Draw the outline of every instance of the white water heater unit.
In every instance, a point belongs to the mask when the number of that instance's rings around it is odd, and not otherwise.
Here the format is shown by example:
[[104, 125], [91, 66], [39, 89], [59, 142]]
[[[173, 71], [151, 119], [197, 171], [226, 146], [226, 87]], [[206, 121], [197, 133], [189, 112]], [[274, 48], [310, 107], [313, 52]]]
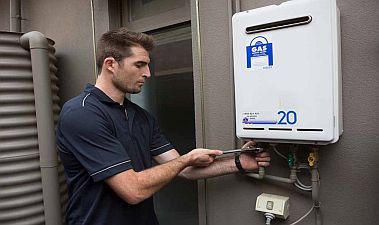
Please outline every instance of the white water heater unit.
[[336, 142], [342, 133], [342, 99], [340, 55], [340, 39], [339, 10], [336, 4], [336, 0], [294, 0], [278, 4], [237, 13], [232, 17], [236, 118], [236, 133], [239, 138], [252, 138], [259, 141], [294, 143], [327, 144]]

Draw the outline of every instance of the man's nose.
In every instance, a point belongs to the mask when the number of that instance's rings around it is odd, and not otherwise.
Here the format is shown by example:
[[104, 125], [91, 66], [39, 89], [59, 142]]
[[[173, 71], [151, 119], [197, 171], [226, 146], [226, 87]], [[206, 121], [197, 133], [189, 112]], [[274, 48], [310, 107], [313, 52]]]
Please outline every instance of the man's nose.
[[144, 72], [143, 71], [143, 76], [147, 78], [150, 78], [151, 76], [150, 69], [147, 65], [146, 68]]

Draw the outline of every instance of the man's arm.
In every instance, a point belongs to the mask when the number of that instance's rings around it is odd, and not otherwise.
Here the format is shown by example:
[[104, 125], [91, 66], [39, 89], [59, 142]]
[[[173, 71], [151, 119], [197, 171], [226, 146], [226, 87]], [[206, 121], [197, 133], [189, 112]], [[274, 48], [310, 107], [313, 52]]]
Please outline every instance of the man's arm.
[[195, 149], [190, 152], [182, 156], [173, 158], [160, 165], [148, 169], [140, 172], [136, 172], [132, 169], [119, 173], [105, 180], [106, 182], [122, 199], [131, 204], [136, 204], [150, 197], [164, 186], [181, 172], [185, 168], [189, 166], [207, 166], [213, 162], [216, 155], [222, 154], [222, 151], [217, 150], [199, 149]]
[[[235, 165], [234, 156], [228, 156], [226, 157], [219, 157], [215, 159], [213, 163], [206, 167], [189, 166], [182, 170], [178, 175], [183, 178], [193, 180], [214, 177], [234, 173], [239, 171]], [[252, 171], [257, 169], [262, 166], [265, 167], [270, 165], [270, 158], [268, 152], [263, 152], [256, 155], [250, 154], [241, 154], [240, 159], [243, 168], [248, 171]], [[181, 155], [174, 149], [171, 150], [166, 152], [153, 158], [159, 163], [163, 163], [177, 158]], [[246, 146], [254, 144], [253, 142], [247, 142]]]
[[[183, 169], [178, 175], [183, 178], [193, 180], [212, 177], [221, 175], [228, 174], [238, 171], [234, 164], [234, 160], [231, 160], [231, 157], [224, 157], [215, 159], [213, 163], [206, 167], [189, 166]], [[164, 163], [168, 161], [177, 159], [181, 155], [174, 149], [171, 150], [164, 153], [154, 157], [155, 161], [159, 163], [159, 164]]]

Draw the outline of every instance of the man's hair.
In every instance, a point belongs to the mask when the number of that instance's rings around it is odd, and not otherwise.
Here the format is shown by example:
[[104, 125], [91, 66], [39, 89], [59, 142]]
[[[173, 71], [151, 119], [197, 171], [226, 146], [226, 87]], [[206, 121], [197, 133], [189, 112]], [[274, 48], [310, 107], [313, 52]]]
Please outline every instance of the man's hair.
[[135, 46], [139, 46], [143, 47], [146, 51], [150, 52], [154, 48], [155, 44], [153, 39], [151, 35], [144, 34], [144, 33], [129, 31], [125, 27], [121, 27], [121, 28], [104, 33], [99, 40], [97, 44], [97, 53], [96, 62], [99, 69], [100, 70], [104, 61], [108, 57], [113, 57], [117, 62], [121, 62], [124, 58], [132, 55], [131, 48]]

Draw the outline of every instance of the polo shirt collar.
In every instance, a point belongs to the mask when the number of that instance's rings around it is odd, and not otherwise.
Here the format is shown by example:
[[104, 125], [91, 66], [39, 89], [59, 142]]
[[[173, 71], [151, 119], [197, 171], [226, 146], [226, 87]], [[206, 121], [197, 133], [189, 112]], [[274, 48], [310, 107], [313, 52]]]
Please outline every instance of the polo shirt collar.
[[[97, 97], [101, 102], [115, 104], [119, 105], [119, 103], [114, 101], [101, 90], [93, 85], [91, 84], [87, 84], [85, 88], [85, 92], [87, 92], [96, 95]], [[124, 102], [123, 105], [126, 106], [130, 104], [130, 101], [126, 98], [124, 98]]]
[[[119, 107], [120, 107], [119, 103], [114, 101], [101, 90], [93, 85], [91, 84], [87, 84], [84, 91], [87, 93], [90, 93], [95, 95], [101, 102], [109, 104], [116, 105]], [[135, 111], [130, 100], [126, 98], [124, 98], [124, 101], [122, 107], [127, 110], [128, 122], [129, 130], [132, 131], [133, 124], [135, 113]]]

